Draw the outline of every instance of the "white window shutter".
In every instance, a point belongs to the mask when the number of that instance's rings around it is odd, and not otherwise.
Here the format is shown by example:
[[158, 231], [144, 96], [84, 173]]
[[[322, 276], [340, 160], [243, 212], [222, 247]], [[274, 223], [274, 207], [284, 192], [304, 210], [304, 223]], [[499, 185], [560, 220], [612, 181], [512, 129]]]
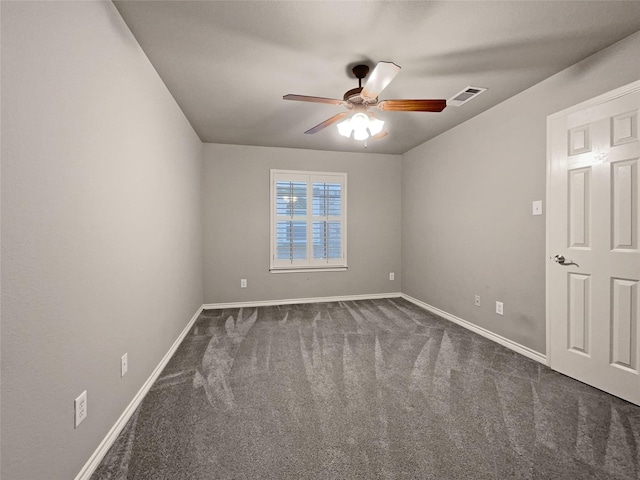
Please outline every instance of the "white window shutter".
[[271, 170], [271, 270], [298, 270], [346, 267], [346, 174]]

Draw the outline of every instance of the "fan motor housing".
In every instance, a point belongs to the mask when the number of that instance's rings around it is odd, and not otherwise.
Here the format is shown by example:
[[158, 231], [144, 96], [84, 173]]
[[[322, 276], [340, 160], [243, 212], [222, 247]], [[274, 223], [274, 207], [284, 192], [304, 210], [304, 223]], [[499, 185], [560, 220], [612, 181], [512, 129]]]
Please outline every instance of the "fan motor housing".
[[[347, 101], [351, 100], [352, 102], [356, 99], [351, 98], [359, 95], [363, 89], [363, 87], [358, 87], [345, 92], [343, 98], [346, 102]], [[353, 103], [362, 103], [357, 101]]]
[[348, 91], [344, 93], [343, 99], [350, 104], [355, 105], [359, 105], [374, 106], [378, 104], [378, 99], [377, 97], [373, 99], [369, 98], [362, 97], [361, 94], [363, 87], [358, 87]]

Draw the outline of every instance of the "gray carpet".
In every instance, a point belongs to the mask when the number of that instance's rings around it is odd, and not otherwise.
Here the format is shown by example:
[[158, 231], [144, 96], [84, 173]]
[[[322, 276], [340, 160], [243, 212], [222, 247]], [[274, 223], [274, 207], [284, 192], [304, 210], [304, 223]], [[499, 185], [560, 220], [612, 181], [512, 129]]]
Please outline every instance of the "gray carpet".
[[204, 311], [91, 479], [165, 479], [169, 480], [258, 479], [640, 479], [640, 408], [566, 377], [400, 299], [377, 300]]

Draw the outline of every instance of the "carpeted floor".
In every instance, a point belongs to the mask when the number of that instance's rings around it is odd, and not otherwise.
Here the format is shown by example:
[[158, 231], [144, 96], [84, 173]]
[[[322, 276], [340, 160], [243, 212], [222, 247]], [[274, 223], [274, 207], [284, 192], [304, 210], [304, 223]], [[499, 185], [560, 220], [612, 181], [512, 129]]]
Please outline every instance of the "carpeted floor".
[[423, 310], [402, 299], [377, 300], [204, 311], [91, 479], [157, 480], [278, 479], [640, 479], [640, 408], [569, 378]]

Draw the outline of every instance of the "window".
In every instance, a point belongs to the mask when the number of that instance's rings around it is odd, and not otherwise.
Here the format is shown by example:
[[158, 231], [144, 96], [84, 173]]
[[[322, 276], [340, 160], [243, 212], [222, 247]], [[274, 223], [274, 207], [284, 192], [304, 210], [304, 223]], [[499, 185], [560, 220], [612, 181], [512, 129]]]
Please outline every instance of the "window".
[[346, 173], [329, 173], [271, 170], [271, 257], [270, 268], [272, 272], [312, 271], [317, 270], [346, 270]]

